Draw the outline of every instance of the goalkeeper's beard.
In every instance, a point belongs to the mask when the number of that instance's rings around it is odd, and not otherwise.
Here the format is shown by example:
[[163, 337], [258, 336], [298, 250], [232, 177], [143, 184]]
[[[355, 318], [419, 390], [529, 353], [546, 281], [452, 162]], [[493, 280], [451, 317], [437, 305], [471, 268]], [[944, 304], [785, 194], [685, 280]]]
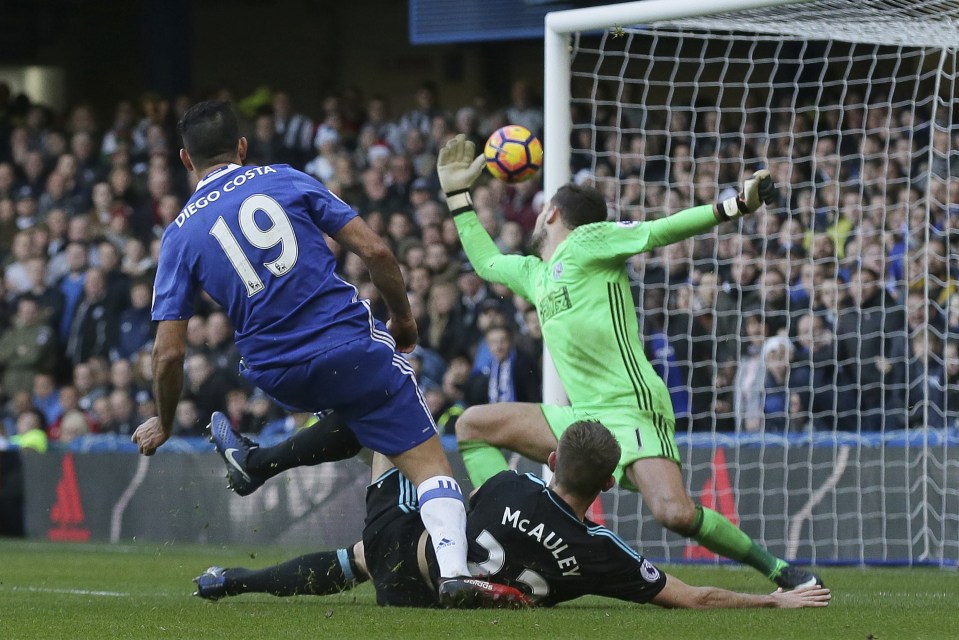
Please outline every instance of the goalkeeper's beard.
[[546, 235], [545, 229], [535, 229], [531, 235], [528, 245], [528, 253], [541, 258], [541, 252], [545, 243]]

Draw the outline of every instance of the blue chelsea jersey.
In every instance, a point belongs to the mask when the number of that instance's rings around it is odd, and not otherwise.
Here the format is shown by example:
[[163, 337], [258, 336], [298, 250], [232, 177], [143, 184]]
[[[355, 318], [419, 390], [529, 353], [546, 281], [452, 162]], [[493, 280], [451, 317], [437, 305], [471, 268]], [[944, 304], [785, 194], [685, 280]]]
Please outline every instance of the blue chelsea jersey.
[[152, 312], [154, 321], [189, 319], [199, 288], [204, 290], [225, 309], [235, 329], [236, 345], [249, 366], [268, 368], [306, 361], [336, 346], [371, 335], [373, 320], [367, 302], [359, 300], [355, 289], [335, 275], [335, 258], [327, 245], [323, 234], [333, 235], [358, 214], [316, 180], [286, 165], [250, 166], [227, 165], [207, 175], [162, 238]]

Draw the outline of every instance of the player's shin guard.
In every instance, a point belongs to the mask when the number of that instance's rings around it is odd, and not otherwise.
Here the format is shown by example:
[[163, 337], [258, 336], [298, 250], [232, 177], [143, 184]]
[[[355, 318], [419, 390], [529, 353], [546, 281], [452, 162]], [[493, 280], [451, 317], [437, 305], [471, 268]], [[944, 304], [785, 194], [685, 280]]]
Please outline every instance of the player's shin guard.
[[751, 566], [771, 579], [786, 563], [771, 554], [721, 514], [709, 508], [697, 506], [697, 517], [691, 537], [711, 551], [723, 556]]
[[440, 571], [440, 577], [470, 576], [466, 560], [467, 547], [466, 534], [466, 513], [461, 490], [457, 482], [453, 478], [446, 476], [433, 476], [417, 486], [417, 494], [422, 521], [431, 537]]
[[509, 467], [505, 458], [499, 449], [483, 441], [475, 440], [459, 441], [458, 446], [470, 479], [475, 489], [479, 487], [487, 480], [502, 471], [508, 470]]
[[309, 595], [329, 595], [348, 590], [368, 579], [365, 574], [359, 572], [356, 566], [352, 548], [304, 555], [274, 566], [258, 570], [250, 570], [241, 568], [229, 569], [224, 573], [226, 595], [238, 595], [244, 593], [267, 593], [278, 596]]

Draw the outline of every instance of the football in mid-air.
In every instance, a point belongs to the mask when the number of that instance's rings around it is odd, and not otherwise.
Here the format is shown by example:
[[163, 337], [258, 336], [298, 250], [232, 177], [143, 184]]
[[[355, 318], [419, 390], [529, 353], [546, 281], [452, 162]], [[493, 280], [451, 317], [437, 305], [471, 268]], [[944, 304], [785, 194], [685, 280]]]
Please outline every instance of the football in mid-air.
[[528, 129], [519, 125], [507, 125], [493, 132], [486, 143], [484, 151], [487, 169], [495, 178], [511, 183], [521, 182], [531, 178], [541, 169], [543, 158], [543, 149], [540, 140]]

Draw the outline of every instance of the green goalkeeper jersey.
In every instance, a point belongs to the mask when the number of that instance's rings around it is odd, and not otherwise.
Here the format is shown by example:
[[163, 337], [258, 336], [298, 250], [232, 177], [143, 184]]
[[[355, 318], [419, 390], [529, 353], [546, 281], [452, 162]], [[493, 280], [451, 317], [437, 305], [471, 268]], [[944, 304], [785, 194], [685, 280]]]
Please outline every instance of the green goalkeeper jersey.
[[536, 306], [545, 342], [571, 404], [575, 407], [599, 409], [632, 408], [674, 419], [668, 390], [645, 356], [625, 265], [627, 257], [679, 241], [707, 231], [717, 224], [712, 204], [682, 211], [666, 218], [648, 222], [601, 222], [581, 226], [573, 230], [546, 263], [536, 256], [503, 255], [471, 210], [457, 215], [455, 221], [465, 251], [477, 273], [485, 280], [503, 284]]

